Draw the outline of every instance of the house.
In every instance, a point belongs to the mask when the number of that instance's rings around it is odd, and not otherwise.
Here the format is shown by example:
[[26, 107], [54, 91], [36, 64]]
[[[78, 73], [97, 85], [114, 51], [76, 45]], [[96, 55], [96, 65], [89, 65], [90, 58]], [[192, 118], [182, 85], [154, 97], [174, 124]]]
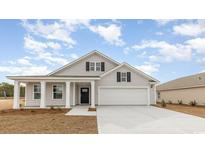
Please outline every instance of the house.
[[201, 74], [197, 74], [189, 76], [184, 77], [167, 82], [158, 86], [157, 87], [157, 92], [158, 96], [157, 100], [160, 101], [165, 100], [165, 102], [169, 102], [170, 101], [173, 103], [179, 103], [179, 101], [182, 101], [183, 104], [189, 104], [190, 102], [195, 100], [196, 101], [198, 105], [205, 105], [205, 73], [199, 73]]
[[8, 79], [14, 80], [14, 99], [13, 108], [18, 110], [19, 106], [19, 83], [25, 83], [26, 87], [25, 98], [27, 107], [36, 107], [43, 108], [53, 106], [59, 106], [69, 108], [76, 105], [90, 105], [90, 108], [95, 108], [96, 105], [148, 105], [156, 103], [155, 91], [156, 93], [156, 85], [159, 81], [141, 71], [126, 63], [120, 63], [97, 51], [93, 51], [76, 60], [54, 71], [47, 75], [37, 76], [8, 76]]

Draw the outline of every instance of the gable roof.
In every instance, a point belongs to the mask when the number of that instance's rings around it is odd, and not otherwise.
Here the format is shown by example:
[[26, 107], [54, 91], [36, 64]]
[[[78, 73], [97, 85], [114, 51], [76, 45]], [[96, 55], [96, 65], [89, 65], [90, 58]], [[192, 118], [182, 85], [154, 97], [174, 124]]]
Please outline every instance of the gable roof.
[[139, 70], [127, 63], [123, 62], [122, 64], [116, 67], [101, 75], [100, 77], [103, 77], [120, 68], [123, 66], [125, 66], [138, 73], [149, 80], [151, 81], [149, 82], [155, 82], [159, 83], [159, 80], [158, 80], [143, 72]]
[[173, 80], [167, 82], [157, 86], [157, 90], [169, 90], [184, 89], [189, 88], [200, 87], [205, 86], [205, 73], [201, 73], [192, 75], [184, 77], [183, 77]]
[[67, 67], [68, 67], [86, 58], [90, 56], [90, 55], [97, 54], [109, 60], [118, 65], [120, 65], [120, 63], [114, 60], [100, 52], [96, 50], [94, 50], [81, 57], [63, 66], [56, 70], [55, 70], [47, 75], [48, 76], [50, 76], [66, 68]]

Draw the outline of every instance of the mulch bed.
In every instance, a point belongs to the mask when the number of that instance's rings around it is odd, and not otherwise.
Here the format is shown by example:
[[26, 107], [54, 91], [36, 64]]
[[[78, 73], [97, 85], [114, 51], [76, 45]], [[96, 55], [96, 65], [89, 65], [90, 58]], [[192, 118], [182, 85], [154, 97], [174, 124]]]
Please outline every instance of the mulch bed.
[[155, 105], [154, 106], [167, 109], [175, 111], [184, 113], [197, 116], [204, 118], [205, 118], [205, 106], [194, 106], [183, 104], [168, 104], [167, 102], [166, 107], [161, 107], [163, 106], [159, 103]]
[[96, 108], [89, 108], [88, 111], [96, 111]]

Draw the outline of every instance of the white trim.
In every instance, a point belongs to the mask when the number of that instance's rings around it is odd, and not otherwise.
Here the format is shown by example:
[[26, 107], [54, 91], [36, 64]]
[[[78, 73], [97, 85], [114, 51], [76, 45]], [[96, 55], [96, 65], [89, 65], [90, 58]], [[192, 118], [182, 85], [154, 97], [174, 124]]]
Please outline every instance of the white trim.
[[67, 81], [66, 84], [66, 106], [64, 107], [69, 108], [71, 107], [70, 100], [70, 81]]
[[95, 108], [95, 81], [91, 81], [91, 106], [89, 107], [94, 108]]
[[157, 100], [157, 95], [156, 86], [155, 84], [153, 88], [154, 92], [154, 104], [156, 104]]
[[[89, 61], [89, 71], [93, 72], [101, 72], [101, 65], [101, 61], [96, 61], [98, 60], [94, 61]], [[97, 65], [95, 64], [100, 63], [100, 70], [98, 71], [97, 70], [97, 66], [96, 68]], [[90, 63], [94, 63], [94, 70], [91, 70], [91, 66]]]
[[[33, 101], [38, 100], [42, 99], [41, 98], [41, 83], [33, 83], [32, 94], [32, 99]], [[39, 85], [40, 87], [40, 98], [39, 99], [35, 99], [34, 96], [34, 87], [35, 85]]]
[[95, 50], [93, 51], [92, 51], [81, 57], [75, 60], [70, 63], [67, 64], [62, 67], [61, 67], [58, 69], [52, 72], [47, 75], [48, 76], [52, 75], [59, 71], [63, 70], [63, 69], [72, 65], [75, 63], [76, 63], [82, 60], [91, 55], [96, 53], [109, 60], [118, 65], [120, 65], [120, 63], [114, 60], [107, 56], [96, 50]]
[[25, 83], [25, 102], [24, 106], [27, 106], [27, 83]]
[[[63, 99], [64, 95], [64, 84], [62, 83], [53, 83], [52, 86], [52, 100], [65, 100]], [[62, 98], [60, 99], [54, 99], [54, 98], [53, 95], [54, 97], [53, 93], [54, 95], [53, 90], [53, 86], [56, 85], [61, 85], [62, 87]]]
[[148, 97], [147, 95], [148, 99], [147, 105], [149, 106], [151, 104], [150, 101], [150, 85], [147, 89]]
[[25, 81], [30, 82], [32, 80], [36, 82], [43, 80], [47, 81], [52, 80], [59, 80], [63, 82], [62, 80], [73, 80], [72, 82], [78, 81], [80, 80], [90, 82], [87, 80], [98, 80], [101, 78], [99, 77], [59, 77], [61, 76], [57, 77], [43, 76], [7, 76], [8, 79], [13, 80], [19, 80], [19, 81], [21, 80], [27, 82]]
[[45, 108], [46, 106], [46, 82], [45, 81], [41, 81], [40, 85], [41, 83], [41, 95], [40, 104], [40, 108]]
[[89, 88], [89, 100], [88, 105], [92, 104], [91, 103], [91, 94], [90, 89], [91, 89], [90, 85], [79, 85], [78, 87], [79, 89], [78, 90], [79, 94], [78, 97], [79, 95], [78, 104], [81, 105], [81, 88]]
[[[96, 61], [95, 64], [95, 71], [98, 72], [103, 72], [101, 70], [101, 62], [100, 61]], [[100, 70], [97, 70], [97, 63], [99, 63], [100, 65]]]
[[[96, 70], [96, 63], [92, 61], [89, 61], [89, 71], [91, 72], [95, 72]], [[94, 65], [94, 70], [91, 70], [91, 63], [95, 64]]]
[[100, 76], [101, 78], [105, 76], [118, 69], [123, 66], [126, 66], [136, 72], [140, 74], [148, 79], [154, 80], [154, 81], [158, 83], [159, 81], [158, 80], [154, 78], [139, 70], [128, 64], [124, 62], [125, 63], [123, 63], [120, 65], [112, 69], [101, 75]]
[[76, 93], [75, 95], [76, 91], [76, 85], [74, 81], [73, 83], [73, 96], [72, 105], [75, 106], [76, 104]]
[[19, 109], [20, 105], [20, 82], [18, 81], [14, 81], [14, 94], [13, 105], [13, 109]]
[[148, 104], [146, 105], [150, 105], [151, 104], [150, 101], [150, 91], [149, 86], [98, 86], [98, 105], [100, 105], [100, 89], [104, 89], [102, 88], [107, 89], [105, 88], [110, 89], [114, 89], [112, 88], [117, 89], [147, 89], [148, 97], [147, 98]]
[[[121, 82], [127, 82], [127, 72], [120, 72], [121, 74]], [[125, 81], [122, 80], [123, 76], [122, 78], [122, 74], [125, 74]]]

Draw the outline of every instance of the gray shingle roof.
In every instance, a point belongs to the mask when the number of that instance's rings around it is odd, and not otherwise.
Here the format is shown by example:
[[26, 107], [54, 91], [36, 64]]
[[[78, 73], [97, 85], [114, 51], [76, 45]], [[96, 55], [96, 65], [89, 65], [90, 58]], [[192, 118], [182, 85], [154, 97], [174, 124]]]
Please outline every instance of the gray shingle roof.
[[205, 73], [200, 73], [198, 74], [192, 75], [180, 78], [164, 83], [157, 86], [157, 90], [164, 90], [179, 89], [190, 88], [194, 87], [198, 87], [205, 86]]

